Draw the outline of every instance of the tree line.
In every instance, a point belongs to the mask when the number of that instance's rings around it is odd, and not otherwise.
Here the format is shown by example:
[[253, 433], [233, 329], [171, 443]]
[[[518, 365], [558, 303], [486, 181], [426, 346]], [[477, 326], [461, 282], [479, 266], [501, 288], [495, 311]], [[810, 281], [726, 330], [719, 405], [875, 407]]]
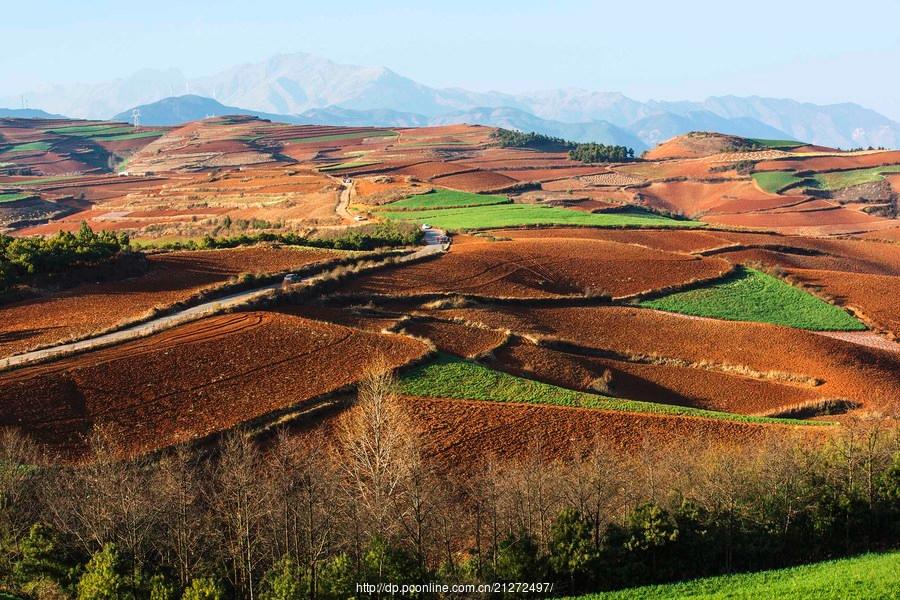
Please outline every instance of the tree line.
[[524, 132], [499, 128], [493, 131], [490, 136], [500, 147], [527, 148], [548, 151], [567, 151], [571, 159], [586, 163], [627, 162], [635, 159], [633, 148], [617, 145], [608, 145], [597, 143], [578, 143], [559, 138], [533, 132]]
[[852, 423], [826, 441], [795, 437], [787, 430], [745, 448], [702, 448], [684, 444], [649, 444], [627, 451], [601, 439], [579, 460], [549, 460], [538, 450], [515, 462], [483, 458], [483, 466], [459, 473], [430, 458], [387, 373], [374, 371], [360, 386], [356, 405], [335, 417], [331, 444], [311, 431], [254, 436], [238, 430], [202, 447], [177, 447], [155, 456], [124, 460], [115, 455], [115, 442], [99, 430], [91, 439], [90, 452], [78, 466], [55, 461], [21, 434], [6, 430], [0, 440], [0, 590], [31, 598], [257, 599], [344, 598], [356, 595], [356, 583], [554, 582], [554, 594], [574, 593], [788, 565], [897, 546], [900, 539], [900, 429], [875, 420]]
[[18, 283], [25, 281], [35, 276], [55, 274], [76, 266], [93, 265], [110, 259], [129, 246], [128, 234], [108, 231], [95, 232], [83, 222], [77, 233], [63, 231], [48, 237], [37, 236], [16, 238], [0, 234], [0, 292]]

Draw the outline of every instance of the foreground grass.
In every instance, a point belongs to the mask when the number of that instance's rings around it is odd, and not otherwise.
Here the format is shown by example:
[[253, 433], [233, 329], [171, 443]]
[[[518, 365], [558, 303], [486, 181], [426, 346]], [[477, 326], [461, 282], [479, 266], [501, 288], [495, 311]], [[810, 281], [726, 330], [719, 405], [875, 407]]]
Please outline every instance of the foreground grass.
[[691, 315], [731, 320], [769, 323], [810, 330], [862, 331], [866, 329], [865, 325], [843, 310], [822, 300], [779, 279], [753, 269], [739, 268], [736, 273], [719, 282], [695, 289], [666, 295], [661, 297], [640, 302], [640, 306]]
[[401, 376], [400, 389], [404, 395], [516, 403], [541, 404], [619, 411], [698, 417], [752, 423], [775, 423], [797, 425], [822, 425], [828, 423], [818, 422], [808, 422], [792, 419], [759, 417], [727, 413], [666, 404], [612, 398], [596, 394], [585, 393], [515, 376], [488, 368], [475, 362], [458, 358], [440, 353], [436, 359]]
[[507, 197], [499, 195], [485, 195], [446, 189], [438, 189], [427, 193], [410, 197], [390, 203], [382, 207], [384, 210], [399, 209], [444, 209], [503, 204], [507, 204], [511, 202]]
[[557, 207], [521, 204], [502, 204], [453, 209], [441, 209], [391, 212], [387, 211], [380, 213], [388, 219], [427, 223], [439, 227], [452, 230], [468, 230], [524, 226], [547, 225], [562, 225], [612, 227], [673, 227], [688, 228], [705, 226], [705, 224], [694, 221], [674, 219], [651, 213], [589, 213]]
[[656, 600], [688, 598], [698, 600], [777, 598], [789, 598], [793, 600], [842, 600], [848, 598], [863, 600], [900, 599], [900, 551], [883, 554], [870, 554], [848, 559], [837, 560], [791, 568], [754, 573], [714, 577], [667, 585], [649, 586], [583, 596], [578, 600]]

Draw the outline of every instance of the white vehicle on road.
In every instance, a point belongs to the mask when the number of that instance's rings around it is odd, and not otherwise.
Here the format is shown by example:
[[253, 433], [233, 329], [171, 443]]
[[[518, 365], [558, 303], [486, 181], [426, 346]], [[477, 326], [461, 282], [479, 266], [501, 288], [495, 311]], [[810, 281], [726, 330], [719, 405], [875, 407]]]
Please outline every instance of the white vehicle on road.
[[427, 224], [428, 223], [423, 223], [421, 226], [421, 230], [423, 231], [427, 231], [431, 229], [432, 228], [431, 225]]
[[283, 284], [287, 285], [297, 283], [301, 281], [301, 275], [296, 273], [290, 273], [285, 276], [283, 280]]

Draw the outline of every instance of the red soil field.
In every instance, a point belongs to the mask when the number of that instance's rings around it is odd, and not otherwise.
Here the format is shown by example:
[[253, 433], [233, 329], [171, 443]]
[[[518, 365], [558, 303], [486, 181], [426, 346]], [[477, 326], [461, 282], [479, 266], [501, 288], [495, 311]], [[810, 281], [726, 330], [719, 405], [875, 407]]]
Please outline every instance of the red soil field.
[[900, 164], [900, 151], [886, 151], [860, 154], [851, 154], [840, 156], [826, 156], [766, 161], [759, 162], [753, 169], [757, 171], [790, 170], [803, 171], [817, 171], [842, 170], [873, 167], [887, 165]]
[[789, 273], [804, 283], [821, 289], [821, 292], [831, 297], [837, 304], [850, 307], [861, 314], [865, 318], [890, 331], [895, 338], [900, 338], [900, 312], [898, 308], [897, 292], [900, 288], [900, 270], [895, 271], [893, 275], [878, 275], [826, 270], [802, 269], [790, 269]]
[[278, 272], [338, 257], [340, 253], [334, 251], [267, 247], [260, 246], [223, 250], [163, 253], [148, 256], [150, 267], [146, 274], [128, 280], [99, 283], [86, 283], [65, 291], [0, 306], [0, 318], [4, 325], [0, 334], [0, 355], [5, 356], [106, 329], [125, 321], [137, 319], [155, 308], [187, 300], [203, 289], [224, 282], [241, 273], [269, 273]]
[[[537, 458], [550, 461], [580, 458], [587, 455], [600, 441], [626, 452], [650, 445], [663, 448], [670, 443], [737, 446], [749, 446], [761, 443], [770, 435], [827, 435], [823, 428], [794, 428], [736, 423], [727, 421], [663, 416], [541, 405], [526, 405], [414, 397], [403, 400], [425, 447], [425, 454], [440, 461], [446, 468], [463, 472], [480, 472], [488, 460], [504, 461]], [[324, 436], [333, 429], [337, 416], [325, 424]]]
[[503, 342], [506, 338], [505, 333], [494, 330], [469, 326], [463, 323], [425, 319], [416, 319], [403, 323], [404, 332], [417, 337], [426, 338], [433, 342], [440, 351], [463, 357], [471, 357], [491, 350]]
[[805, 200], [805, 196], [781, 196], [769, 194], [761, 190], [750, 180], [731, 181], [714, 183], [690, 181], [655, 183], [638, 191], [640, 195], [651, 207], [680, 212], [688, 216], [703, 215], [715, 215], [717, 220], [719, 215], [730, 213], [745, 213], [796, 204]]
[[434, 161], [429, 162], [423, 162], [411, 165], [401, 167], [393, 171], [395, 173], [410, 176], [422, 180], [429, 180], [438, 176], [472, 170], [472, 167], [461, 163], [449, 163]]
[[544, 298], [606, 294], [619, 297], [722, 275], [731, 269], [729, 262], [719, 259], [704, 259], [607, 241], [576, 239], [538, 239], [529, 240], [473, 243], [461, 245], [442, 258], [361, 276], [343, 288], [344, 292], [390, 295], [413, 295], [455, 293], [486, 297], [517, 298]]
[[694, 230], [627, 230], [584, 228], [547, 228], [540, 229], [498, 230], [495, 235], [517, 239], [572, 238], [576, 239], [603, 240], [626, 244], [633, 244], [670, 252], [684, 252], [688, 253], [727, 245], [730, 240], [719, 233]]
[[[763, 413], [822, 398], [813, 388], [761, 380], [697, 368], [630, 363], [625, 361], [597, 358], [557, 351], [518, 341], [496, 351], [490, 364], [496, 368], [521, 376], [568, 388], [616, 396], [629, 399], [693, 407], [711, 410], [747, 414]], [[597, 384], [607, 372], [611, 380], [599, 388]]]
[[403, 336], [379, 335], [278, 313], [252, 312], [212, 317], [133, 342], [44, 365], [35, 366], [0, 375], [0, 424], [18, 426], [61, 452], [77, 455], [94, 427], [102, 427], [124, 455], [134, 455], [197, 439], [263, 416], [302, 405], [313, 398], [339, 389], [357, 380], [376, 356], [389, 365], [398, 366], [424, 356], [426, 346]]
[[[694, 318], [675, 314], [630, 307], [560, 308], [521, 308], [493, 307], [489, 309], [448, 309], [440, 313], [515, 332], [566, 340], [586, 348], [612, 351], [631, 356], [639, 355], [672, 358], [693, 363], [700, 362], [748, 367], [760, 373], [785, 372], [819, 379], [825, 382], [814, 388], [819, 397], [846, 398], [859, 402], [865, 410], [873, 410], [895, 415], [900, 413], [896, 374], [900, 368], [900, 355], [859, 345], [810, 332], [765, 324]], [[742, 412], [756, 411], [755, 405]]]
[[678, 158], [698, 158], [725, 152], [740, 139], [733, 136], [715, 133], [688, 133], [670, 139], [647, 151], [644, 155], [645, 160], [664, 160]]
[[436, 184], [460, 190], [474, 192], [483, 192], [497, 190], [519, 183], [514, 179], [500, 174], [489, 171], [475, 171], [459, 174], [436, 177], [431, 180]]
[[510, 170], [497, 170], [496, 173], [521, 181], [536, 181], [540, 182], [587, 175], [605, 171], [603, 167], [566, 167], [562, 168], [539, 169], [541, 168]]

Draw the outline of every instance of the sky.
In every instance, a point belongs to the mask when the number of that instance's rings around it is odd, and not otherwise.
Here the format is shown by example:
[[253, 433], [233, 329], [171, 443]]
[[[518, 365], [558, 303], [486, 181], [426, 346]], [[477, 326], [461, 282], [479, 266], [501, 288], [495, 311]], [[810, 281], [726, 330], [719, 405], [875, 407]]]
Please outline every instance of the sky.
[[620, 92], [639, 100], [700, 100], [712, 95], [759, 95], [820, 103], [857, 102], [900, 122], [900, 24], [900, 2], [859, 0], [851, 2], [789, 0], [733, 3], [682, 0], [629, 2], [493, 0], [443, 2], [262, 0], [114, 2], [105, 0], [43, 0], [39, 5], [21, 1], [1, 0], [0, 35], [5, 51], [0, 54], [0, 96], [18, 95], [43, 84], [107, 81], [146, 68], [177, 68], [189, 77], [208, 75], [237, 64], [260, 61], [280, 53], [309, 52], [343, 63], [386, 67], [429, 86], [517, 92], [564, 87]]

